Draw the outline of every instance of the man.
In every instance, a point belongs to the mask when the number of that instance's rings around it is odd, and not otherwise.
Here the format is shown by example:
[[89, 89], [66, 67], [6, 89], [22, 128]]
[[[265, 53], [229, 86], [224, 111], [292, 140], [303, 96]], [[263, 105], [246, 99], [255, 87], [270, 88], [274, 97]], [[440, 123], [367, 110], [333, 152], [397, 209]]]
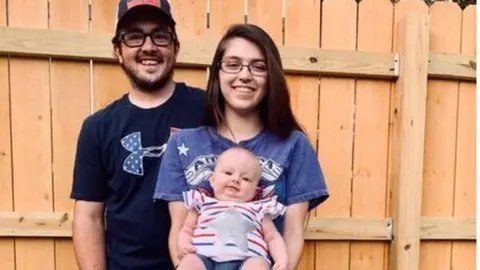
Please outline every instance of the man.
[[171, 133], [178, 129], [194, 127], [200, 125], [203, 112], [204, 98], [203, 91], [173, 81], [173, 71], [180, 47], [175, 30], [175, 22], [171, 14], [168, 0], [121, 0], [118, 6], [115, 36], [112, 40], [115, 56], [131, 82], [131, 90], [105, 108], [88, 117], [84, 122], [79, 136], [74, 169], [74, 178], [71, 196], [75, 201], [73, 232], [73, 241], [76, 256], [80, 270], [122, 270], [126, 269], [143, 270], [172, 269], [172, 263], [169, 257], [168, 246], [168, 234], [170, 226], [167, 202], [153, 200], [153, 193], [158, 167], [168, 139]]

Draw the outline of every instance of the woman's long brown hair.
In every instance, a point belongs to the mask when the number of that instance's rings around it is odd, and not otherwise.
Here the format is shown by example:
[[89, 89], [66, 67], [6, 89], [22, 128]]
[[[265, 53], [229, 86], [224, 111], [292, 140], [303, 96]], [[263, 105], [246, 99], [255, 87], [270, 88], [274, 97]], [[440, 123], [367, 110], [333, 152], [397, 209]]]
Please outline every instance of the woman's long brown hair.
[[271, 38], [264, 30], [257, 26], [250, 24], [238, 24], [230, 27], [219, 43], [214, 55], [210, 69], [210, 73], [207, 86], [206, 107], [204, 125], [218, 127], [224, 120], [225, 101], [220, 89], [219, 74], [219, 63], [222, 59], [229, 41], [234, 38], [243, 38], [253, 43], [258, 47], [265, 57], [268, 73], [266, 91], [265, 95], [259, 105], [260, 118], [265, 129], [282, 139], [287, 138], [295, 129], [304, 132], [295, 118], [291, 108], [289, 92], [284, 73], [280, 54], [274, 42]]

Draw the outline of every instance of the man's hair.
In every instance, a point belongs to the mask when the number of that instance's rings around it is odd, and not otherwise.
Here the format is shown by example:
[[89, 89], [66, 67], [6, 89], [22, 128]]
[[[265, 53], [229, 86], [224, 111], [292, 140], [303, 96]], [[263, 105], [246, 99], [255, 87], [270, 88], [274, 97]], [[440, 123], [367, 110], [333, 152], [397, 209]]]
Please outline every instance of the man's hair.
[[218, 127], [224, 120], [225, 100], [221, 92], [219, 79], [220, 63], [230, 40], [234, 38], [243, 38], [253, 43], [258, 47], [265, 57], [267, 68], [267, 83], [264, 97], [259, 104], [259, 108], [260, 118], [263, 123], [265, 129], [282, 139], [287, 138], [295, 129], [304, 132], [295, 118], [291, 108], [289, 92], [284, 73], [280, 54], [277, 47], [272, 39], [264, 30], [257, 26], [250, 24], [237, 24], [230, 27], [219, 43], [214, 55], [211, 65], [206, 94], [206, 107], [204, 125]]

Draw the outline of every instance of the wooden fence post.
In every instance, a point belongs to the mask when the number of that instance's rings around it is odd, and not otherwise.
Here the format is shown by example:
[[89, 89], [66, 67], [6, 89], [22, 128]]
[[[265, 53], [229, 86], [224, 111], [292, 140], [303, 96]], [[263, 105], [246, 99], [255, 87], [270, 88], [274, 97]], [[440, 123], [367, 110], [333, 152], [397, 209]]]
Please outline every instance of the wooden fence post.
[[429, 15], [409, 14], [399, 22], [397, 44], [399, 59], [399, 77], [395, 86], [395, 107], [393, 136], [392, 193], [392, 212], [394, 228], [394, 234], [391, 249], [390, 269], [399, 270], [419, 270], [420, 244], [420, 230], [424, 152], [425, 124], [429, 45]]

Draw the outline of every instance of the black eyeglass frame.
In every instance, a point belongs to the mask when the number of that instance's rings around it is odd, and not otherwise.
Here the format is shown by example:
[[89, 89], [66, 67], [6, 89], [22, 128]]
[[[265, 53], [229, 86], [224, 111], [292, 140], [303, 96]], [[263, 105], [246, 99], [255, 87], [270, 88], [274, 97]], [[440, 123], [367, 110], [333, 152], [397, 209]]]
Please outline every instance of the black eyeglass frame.
[[[161, 30], [156, 30], [158, 31], [153, 31], [149, 33], [145, 33], [140, 31], [126, 32], [119, 35], [118, 41], [124, 44], [128, 47], [132, 48], [136, 48], [140, 47], [144, 45], [147, 37], [150, 37], [150, 39], [154, 45], [164, 47], [168, 46], [176, 41], [176, 34], [169, 31]], [[141, 43], [137, 45], [133, 45], [129, 44], [125, 37], [125, 36], [130, 34], [139, 34], [143, 35], [143, 39]], [[157, 44], [152, 36], [152, 35], [162, 33], [167, 34], [169, 35], [168, 42], [169, 43], [165, 43]]]

